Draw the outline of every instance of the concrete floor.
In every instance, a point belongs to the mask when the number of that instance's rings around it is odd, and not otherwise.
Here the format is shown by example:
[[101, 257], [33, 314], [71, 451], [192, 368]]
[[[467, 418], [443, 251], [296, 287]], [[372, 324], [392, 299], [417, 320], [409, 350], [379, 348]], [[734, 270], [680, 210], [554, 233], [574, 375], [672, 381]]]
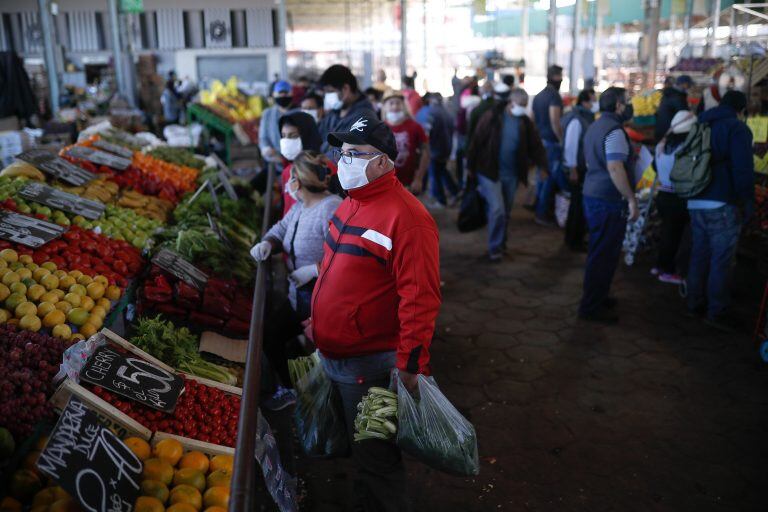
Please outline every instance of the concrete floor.
[[[768, 372], [749, 336], [764, 278], [749, 274], [736, 308], [745, 321], [744, 334], [723, 335], [684, 315], [685, 308], [674, 286], [660, 284], [649, 276], [647, 260], [619, 270], [614, 289], [621, 321], [617, 326], [601, 327], [576, 320], [584, 257], [562, 248], [562, 231], [533, 225], [529, 213], [515, 209], [510, 234], [511, 257], [494, 266], [480, 259], [485, 250], [485, 231], [460, 235], [454, 227], [455, 209], [435, 213], [440, 225], [443, 303], [432, 348], [434, 375], [445, 394], [474, 424], [479, 438], [482, 471], [477, 478], [449, 477], [409, 459], [414, 510], [445, 511], [537, 510], [544, 511], [768, 511], [768, 436], [762, 430], [768, 426]], [[297, 460], [297, 470], [307, 489], [303, 509], [322, 511], [344, 510], [345, 492], [351, 470], [347, 462]]]

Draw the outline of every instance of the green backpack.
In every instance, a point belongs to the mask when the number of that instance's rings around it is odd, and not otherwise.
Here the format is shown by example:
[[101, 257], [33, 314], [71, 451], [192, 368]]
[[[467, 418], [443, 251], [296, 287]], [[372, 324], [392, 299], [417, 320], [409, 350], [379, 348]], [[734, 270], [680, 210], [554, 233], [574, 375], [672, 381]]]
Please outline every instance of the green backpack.
[[708, 124], [695, 123], [684, 142], [675, 154], [675, 159], [670, 176], [676, 194], [682, 198], [692, 198], [701, 193], [711, 182], [712, 176], [710, 163], [711, 155], [710, 145], [711, 141], [711, 130]]

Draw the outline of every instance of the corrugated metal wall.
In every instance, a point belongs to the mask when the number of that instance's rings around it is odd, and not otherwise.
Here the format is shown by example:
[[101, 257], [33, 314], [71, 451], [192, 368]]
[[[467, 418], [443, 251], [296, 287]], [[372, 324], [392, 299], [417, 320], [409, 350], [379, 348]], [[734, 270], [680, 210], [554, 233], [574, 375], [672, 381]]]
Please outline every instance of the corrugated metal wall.
[[23, 45], [25, 53], [37, 54], [42, 53], [43, 49], [42, 32], [40, 26], [37, 12], [21, 12], [21, 27], [23, 38]]
[[6, 34], [4, 21], [1, 15], [0, 18], [0, 51], [6, 51], [10, 50], [9, 46], [6, 41]]
[[96, 13], [92, 11], [73, 11], [66, 13], [69, 41], [69, 50], [76, 52], [98, 51], [100, 48], [96, 17]]
[[211, 48], [231, 48], [232, 44], [232, 32], [230, 10], [225, 8], [218, 8], [214, 9], [204, 9], [204, 23], [206, 47]]
[[247, 43], [248, 47], [257, 47], [262, 48], [275, 46], [273, 31], [272, 14], [272, 9], [256, 8], [250, 8], [246, 10], [246, 21]]
[[157, 23], [157, 41], [158, 49], [165, 50], [170, 50], [181, 49], [185, 47], [183, 12], [181, 9], [159, 9], [156, 11]]

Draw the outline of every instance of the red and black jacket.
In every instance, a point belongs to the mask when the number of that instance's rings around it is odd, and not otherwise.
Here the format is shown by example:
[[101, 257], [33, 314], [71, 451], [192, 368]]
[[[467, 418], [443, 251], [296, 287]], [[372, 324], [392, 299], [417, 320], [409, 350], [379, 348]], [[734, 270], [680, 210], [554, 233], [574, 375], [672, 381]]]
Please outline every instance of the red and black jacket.
[[413, 373], [429, 373], [429, 349], [441, 300], [440, 289], [438, 232], [434, 221], [421, 203], [405, 189], [392, 172], [364, 187], [350, 191], [350, 196], [342, 202], [331, 221], [319, 275], [312, 299], [312, 331], [315, 343], [323, 355], [333, 360], [396, 350], [398, 368]]

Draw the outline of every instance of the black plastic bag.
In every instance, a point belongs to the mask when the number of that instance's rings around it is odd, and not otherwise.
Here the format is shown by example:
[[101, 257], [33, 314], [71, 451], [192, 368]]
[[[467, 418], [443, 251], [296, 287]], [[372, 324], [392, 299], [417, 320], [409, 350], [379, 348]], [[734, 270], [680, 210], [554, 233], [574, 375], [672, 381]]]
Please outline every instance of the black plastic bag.
[[470, 232], [482, 228], [487, 222], [484, 200], [477, 188], [477, 183], [475, 178], [468, 178], [467, 185], [461, 203], [457, 221], [457, 226], [460, 232]]
[[398, 399], [398, 422], [397, 443], [400, 448], [431, 467], [451, 474], [463, 476], [473, 476], [479, 474], [479, 464], [477, 439], [474, 427], [450, 402], [439, 389], [434, 378], [418, 374], [418, 400], [414, 399], [399, 378], [399, 374], [395, 371]]
[[296, 383], [297, 401], [294, 416], [299, 440], [305, 454], [310, 457], [327, 457], [346, 456], [349, 450], [349, 445], [341, 401], [330, 380], [326, 376], [321, 364], [316, 364], [311, 371]]

